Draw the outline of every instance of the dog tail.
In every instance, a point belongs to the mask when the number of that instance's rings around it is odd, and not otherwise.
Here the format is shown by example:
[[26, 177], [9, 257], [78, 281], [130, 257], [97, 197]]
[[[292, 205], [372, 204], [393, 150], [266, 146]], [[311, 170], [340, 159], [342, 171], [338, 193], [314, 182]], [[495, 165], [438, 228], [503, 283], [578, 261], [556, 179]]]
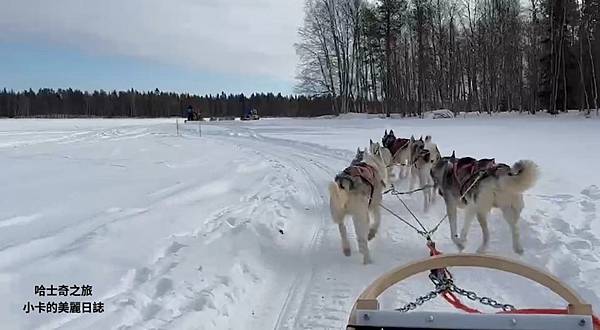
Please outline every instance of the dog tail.
[[512, 166], [511, 171], [508, 175], [501, 178], [501, 185], [509, 190], [521, 193], [533, 187], [537, 180], [539, 174], [539, 170], [537, 165], [533, 161], [527, 160], [519, 160]]
[[347, 179], [342, 179], [338, 184], [337, 180], [334, 182], [330, 182], [328, 187], [330, 194], [330, 205], [332, 216], [336, 219], [336, 215], [343, 214], [343, 210], [345, 209], [348, 202], [348, 194], [347, 190], [349, 187], [345, 189], [344, 182]]

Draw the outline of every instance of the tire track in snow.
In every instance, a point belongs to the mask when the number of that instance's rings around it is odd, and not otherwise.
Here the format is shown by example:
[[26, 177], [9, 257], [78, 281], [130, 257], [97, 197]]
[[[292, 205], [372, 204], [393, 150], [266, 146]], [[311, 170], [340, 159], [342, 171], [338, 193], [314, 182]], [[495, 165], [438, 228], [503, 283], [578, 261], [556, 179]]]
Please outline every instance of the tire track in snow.
[[[325, 164], [324, 159], [332, 160], [331, 154], [325, 154], [313, 146], [294, 143], [285, 140], [266, 138], [244, 128], [236, 127], [237, 132], [230, 132], [226, 137], [244, 148], [254, 149], [258, 153], [286, 164], [303, 175], [309, 183], [310, 193], [314, 210], [313, 214], [317, 215], [319, 220], [315, 220], [316, 226], [307, 243], [302, 247], [301, 256], [308, 259], [306, 271], [299, 272], [287, 288], [287, 292], [274, 323], [274, 329], [297, 329], [300, 318], [298, 313], [304, 306], [310, 292], [310, 284], [314, 280], [317, 266], [313, 257], [320, 252], [323, 239], [329, 229], [329, 224], [328, 200], [324, 193], [325, 184], [330, 181], [332, 176], [337, 171]], [[313, 160], [319, 156], [321, 161]], [[309, 156], [308, 160], [302, 156]], [[334, 161], [340, 162], [339, 158]]]

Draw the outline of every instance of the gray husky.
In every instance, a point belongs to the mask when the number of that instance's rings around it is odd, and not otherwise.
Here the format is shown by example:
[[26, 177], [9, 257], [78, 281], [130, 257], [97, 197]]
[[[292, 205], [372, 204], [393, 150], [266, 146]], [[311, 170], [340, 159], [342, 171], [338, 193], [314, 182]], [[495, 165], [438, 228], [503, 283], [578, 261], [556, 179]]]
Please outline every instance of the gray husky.
[[359, 148], [358, 147], [354, 158], [351, 162], [351, 165], [357, 165], [363, 162], [365, 151], [366, 153], [366, 150], [362, 150]]
[[[372, 263], [368, 247], [368, 241], [374, 238], [379, 228], [381, 219], [380, 212], [380, 205], [384, 188], [386, 184], [384, 175], [386, 167], [381, 158], [366, 152], [362, 152], [362, 162], [355, 162], [335, 177], [334, 181], [329, 184], [330, 200], [330, 209], [333, 220], [338, 226], [341, 238], [343, 254], [347, 256], [351, 256], [351, 251], [344, 222], [346, 216], [351, 214], [353, 221], [358, 243], [359, 251], [363, 256], [363, 264]], [[373, 222], [370, 221], [369, 212], [373, 217]], [[357, 156], [361, 156], [358, 149]]]
[[[486, 159], [476, 160], [469, 157], [457, 159], [453, 153], [451, 157], [444, 157], [435, 163], [431, 171], [435, 187], [443, 198], [445, 202], [450, 225], [451, 238], [460, 251], [464, 249], [469, 229], [475, 215], [482, 229], [483, 241], [477, 252], [482, 253], [486, 251], [489, 241], [489, 232], [487, 224], [487, 217], [493, 207], [499, 208], [510, 227], [512, 234], [513, 250], [519, 254], [523, 254], [523, 248], [520, 242], [518, 223], [524, 205], [523, 192], [534, 186], [538, 176], [538, 166], [530, 160], [519, 160], [511, 167], [505, 164], [496, 164], [493, 159]], [[457, 234], [457, 207], [465, 209], [465, 221], [459, 238]]]

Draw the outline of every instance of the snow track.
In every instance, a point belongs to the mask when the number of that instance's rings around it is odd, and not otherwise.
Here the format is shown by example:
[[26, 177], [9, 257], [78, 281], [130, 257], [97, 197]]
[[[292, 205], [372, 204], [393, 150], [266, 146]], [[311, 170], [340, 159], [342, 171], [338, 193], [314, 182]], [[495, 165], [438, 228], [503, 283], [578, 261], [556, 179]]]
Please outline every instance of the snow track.
[[[289, 169], [298, 173], [305, 178], [309, 189], [307, 193], [311, 198], [312, 209], [310, 215], [314, 224], [312, 233], [301, 233], [310, 239], [299, 250], [300, 263], [294, 266], [299, 270], [287, 288], [283, 286], [279, 287], [286, 294], [281, 310], [277, 313], [277, 317], [274, 327], [276, 329], [296, 329], [300, 328], [298, 313], [306, 302], [309, 288], [314, 281], [316, 266], [315, 262], [322, 251], [323, 237], [328, 231], [329, 224], [328, 197], [324, 195], [326, 183], [331, 179], [331, 174], [336, 172], [327, 164], [332, 162], [332, 157], [325, 154], [320, 150], [299, 144], [293, 144], [285, 140], [269, 139], [256, 135], [251, 131], [245, 130], [241, 133], [235, 130], [228, 132], [230, 136], [253, 137], [248, 141], [239, 141], [239, 139], [232, 139], [233, 142], [243, 147], [253, 149], [258, 153], [271, 159], [277, 159]], [[346, 161], [338, 158], [333, 162], [342, 162]]]

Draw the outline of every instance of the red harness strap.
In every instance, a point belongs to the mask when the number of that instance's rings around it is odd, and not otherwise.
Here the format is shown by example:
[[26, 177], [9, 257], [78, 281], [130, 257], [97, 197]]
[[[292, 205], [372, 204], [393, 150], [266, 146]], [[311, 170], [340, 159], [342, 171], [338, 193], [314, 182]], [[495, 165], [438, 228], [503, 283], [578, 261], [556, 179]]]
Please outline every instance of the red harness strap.
[[[462, 310], [468, 313], [482, 313], [477, 310], [469, 307], [463, 304], [461, 300], [452, 292], [447, 291], [442, 294], [442, 296], [445, 300], [454, 307], [458, 309]], [[436, 247], [434, 242], [428, 239], [427, 246], [430, 251], [430, 256], [436, 256], [442, 254]], [[452, 275], [446, 268], [431, 270], [431, 272], [442, 277], [446, 276], [452, 280]]]

